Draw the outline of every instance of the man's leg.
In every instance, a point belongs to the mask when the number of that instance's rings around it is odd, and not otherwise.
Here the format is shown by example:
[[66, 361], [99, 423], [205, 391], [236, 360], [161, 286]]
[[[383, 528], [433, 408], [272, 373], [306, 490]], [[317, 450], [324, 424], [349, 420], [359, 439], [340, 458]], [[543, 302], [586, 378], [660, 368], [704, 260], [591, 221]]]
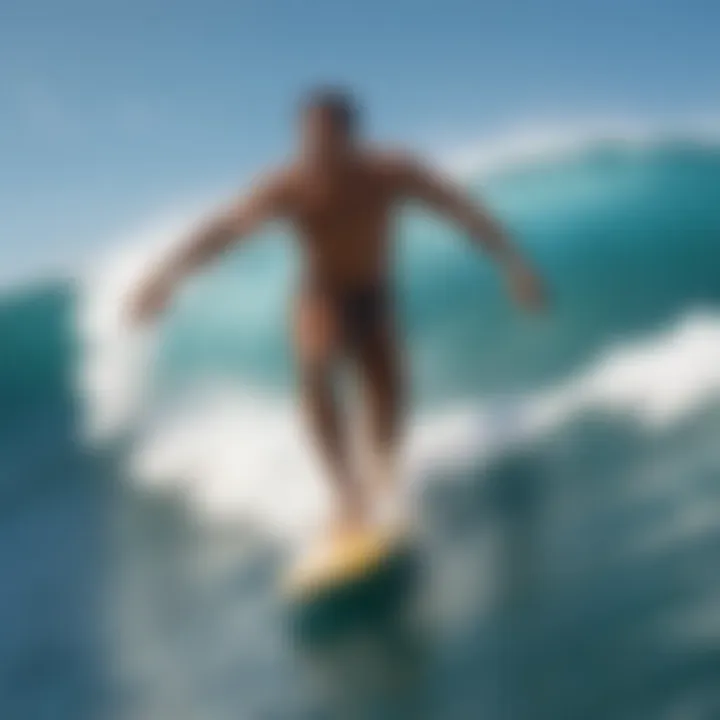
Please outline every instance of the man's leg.
[[402, 431], [404, 407], [404, 388], [402, 364], [394, 331], [389, 322], [383, 321], [380, 326], [367, 336], [357, 348], [355, 354], [363, 389], [366, 406], [370, 447], [370, 481], [378, 502], [392, 501], [394, 492], [397, 488], [397, 467]]
[[329, 475], [339, 511], [337, 521], [341, 527], [360, 523], [364, 515], [364, 500], [361, 487], [351, 467], [348, 443], [346, 418], [340, 410], [335, 391], [334, 375], [339, 353], [338, 327], [334, 309], [321, 298], [308, 294], [299, 298], [296, 321], [296, 346], [300, 375], [302, 399], [312, 433], [318, 447], [318, 451]]

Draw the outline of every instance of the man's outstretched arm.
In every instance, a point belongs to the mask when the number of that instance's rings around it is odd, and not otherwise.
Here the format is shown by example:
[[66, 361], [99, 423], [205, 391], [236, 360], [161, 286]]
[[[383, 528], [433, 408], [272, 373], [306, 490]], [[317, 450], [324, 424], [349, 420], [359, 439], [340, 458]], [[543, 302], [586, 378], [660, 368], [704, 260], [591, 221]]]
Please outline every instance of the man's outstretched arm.
[[288, 181], [278, 174], [257, 184], [247, 196], [233, 203], [222, 211], [204, 221], [171, 256], [161, 263], [139, 287], [132, 298], [130, 310], [133, 320], [140, 321], [149, 319], [161, 312], [178, 284], [187, 276], [223, 252], [234, 243], [249, 235], [267, 221], [280, 216], [286, 211]]
[[497, 261], [506, 273], [511, 292], [516, 300], [526, 308], [536, 310], [545, 305], [545, 293], [540, 279], [503, 227], [481, 203], [473, 198], [463, 189], [445, 177], [426, 168], [414, 161], [405, 159], [399, 162], [396, 176], [403, 194], [410, 199], [417, 200], [432, 210], [454, 222], [466, 231], [472, 239]]

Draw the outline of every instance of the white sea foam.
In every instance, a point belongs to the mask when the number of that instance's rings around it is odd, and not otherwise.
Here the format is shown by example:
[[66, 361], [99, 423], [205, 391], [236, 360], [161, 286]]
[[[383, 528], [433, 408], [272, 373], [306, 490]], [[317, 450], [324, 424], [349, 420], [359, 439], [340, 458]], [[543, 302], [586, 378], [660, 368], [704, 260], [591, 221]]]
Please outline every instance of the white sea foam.
[[128, 314], [129, 300], [139, 284], [167, 253], [182, 240], [188, 228], [207, 210], [196, 208], [182, 212], [169, 213], [112, 243], [113, 249], [95, 260], [93, 266], [85, 271], [80, 282], [80, 303], [76, 323], [83, 350], [76, 379], [81, 396], [86, 400], [86, 428], [90, 436], [98, 440], [111, 436], [123, 428], [137, 415], [147, 388], [148, 370], [157, 347], [154, 329], [131, 327]]

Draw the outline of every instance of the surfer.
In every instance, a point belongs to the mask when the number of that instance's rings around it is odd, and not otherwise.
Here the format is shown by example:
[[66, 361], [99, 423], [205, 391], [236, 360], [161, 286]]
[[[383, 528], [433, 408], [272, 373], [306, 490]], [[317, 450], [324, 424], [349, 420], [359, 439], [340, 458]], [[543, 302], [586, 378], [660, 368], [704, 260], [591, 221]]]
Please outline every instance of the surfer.
[[[496, 219], [457, 185], [406, 153], [373, 148], [361, 138], [359, 112], [351, 96], [341, 90], [324, 88], [313, 91], [302, 101], [298, 123], [299, 147], [295, 159], [257, 179], [250, 191], [195, 229], [186, 242], [162, 262], [138, 288], [131, 302], [131, 312], [136, 321], [148, 320], [162, 311], [178, 284], [191, 273], [239, 241], [249, 237], [268, 220], [283, 220], [293, 228], [303, 250], [304, 268], [295, 309], [295, 345], [304, 404], [337, 499], [337, 522], [341, 529], [356, 527], [367, 521], [383, 495], [392, 492], [394, 466], [402, 428], [404, 377], [393, 311], [389, 260], [394, 212], [404, 203], [415, 201], [455, 223], [500, 265], [513, 298], [527, 310], [542, 309], [545, 294], [539, 277]], [[340, 360], [351, 361], [364, 388], [374, 466], [372, 489], [362, 482], [350, 459], [346, 420], [337, 401], [333, 377]]]

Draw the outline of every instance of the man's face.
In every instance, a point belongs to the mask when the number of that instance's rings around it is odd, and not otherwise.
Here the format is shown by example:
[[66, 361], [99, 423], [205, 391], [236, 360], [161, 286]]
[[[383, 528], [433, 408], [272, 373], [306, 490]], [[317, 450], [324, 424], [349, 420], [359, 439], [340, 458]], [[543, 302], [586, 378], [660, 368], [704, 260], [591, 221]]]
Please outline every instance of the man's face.
[[332, 162], [338, 160], [346, 154], [351, 144], [351, 139], [346, 129], [333, 114], [330, 110], [322, 107], [308, 108], [303, 117], [301, 125], [301, 142], [304, 155], [314, 160], [324, 162]]

